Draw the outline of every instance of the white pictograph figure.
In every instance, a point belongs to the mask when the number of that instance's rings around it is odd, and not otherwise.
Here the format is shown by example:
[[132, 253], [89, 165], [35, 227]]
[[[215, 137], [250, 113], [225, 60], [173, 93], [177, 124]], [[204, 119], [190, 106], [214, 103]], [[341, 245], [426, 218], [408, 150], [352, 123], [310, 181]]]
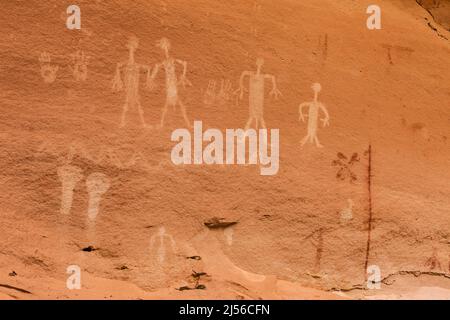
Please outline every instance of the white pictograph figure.
[[93, 173], [87, 177], [86, 182], [86, 187], [89, 195], [88, 212], [88, 217], [90, 222], [94, 222], [97, 216], [101, 199], [104, 193], [108, 190], [110, 186], [110, 182], [107, 176], [101, 173]]
[[[126, 98], [121, 117], [120, 127], [124, 127], [126, 123], [126, 115], [129, 109], [130, 108], [137, 107], [140, 119], [143, 127], [147, 127], [144, 118], [144, 113], [140, 101], [139, 89], [140, 79], [140, 71], [143, 70], [147, 72], [147, 80], [149, 80], [150, 71], [150, 67], [136, 63], [134, 56], [139, 44], [138, 37], [132, 36], [127, 43], [127, 47], [129, 51], [129, 58], [127, 62], [117, 64], [115, 76], [113, 80], [112, 89], [116, 91], [122, 91], [125, 86]], [[121, 79], [121, 72], [123, 72], [124, 84]]]
[[52, 65], [51, 62], [51, 57], [49, 53], [45, 52], [41, 53], [41, 54], [39, 58], [40, 66], [40, 71], [41, 75], [44, 80], [45, 83], [52, 83], [55, 81], [57, 73], [59, 66]]
[[[307, 135], [302, 139], [301, 143], [302, 147], [306, 142], [315, 143], [317, 147], [323, 147], [320, 143], [318, 139], [317, 134], [319, 114], [320, 110], [324, 113], [325, 117], [323, 119], [319, 119], [322, 121], [324, 127], [329, 125], [329, 114], [326, 108], [323, 104], [318, 101], [318, 94], [321, 90], [321, 86], [319, 83], [315, 83], [312, 85], [312, 89], [314, 92], [314, 100], [310, 102], [306, 102], [299, 105], [299, 121], [305, 122], [305, 117], [308, 117], [308, 124]], [[306, 106], [309, 110], [308, 115], [303, 115], [303, 110]]]
[[[160, 264], [164, 263], [166, 256], [166, 248], [165, 239], [169, 242], [172, 253], [176, 253], [176, 245], [174, 240], [172, 236], [168, 234], [166, 234], [166, 230], [163, 226], [159, 228], [158, 233], [152, 236], [150, 242], [150, 248], [152, 251], [154, 247], [157, 246], [156, 248], [157, 260], [159, 264]], [[160, 243], [155, 243], [158, 241]]]
[[249, 78], [249, 118], [245, 127], [245, 131], [249, 129], [254, 119], [256, 131], [260, 127], [267, 128], [263, 117], [264, 105], [264, 96], [265, 80], [268, 79], [272, 81], [272, 89], [269, 96], [273, 96], [276, 100], [281, 93], [277, 88], [277, 84], [275, 76], [261, 73], [261, 69], [264, 63], [264, 59], [258, 58], [256, 62], [257, 69], [256, 72], [252, 71], [244, 71], [240, 78], [239, 89], [234, 92], [239, 94], [239, 99], [242, 100], [244, 95], [244, 80], [247, 75]]
[[76, 185], [83, 177], [81, 168], [71, 165], [63, 165], [57, 169], [57, 173], [62, 185], [62, 189], [61, 204], [60, 210], [61, 214], [65, 215], [69, 214], [72, 206], [73, 198], [73, 193]]
[[71, 55], [71, 58], [74, 65], [70, 67], [74, 77], [76, 81], [86, 81], [88, 72], [88, 68], [87, 67], [89, 63], [90, 56], [86, 56], [85, 52], [81, 50], [77, 50], [74, 54]]
[[340, 212], [340, 218], [342, 222], [346, 222], [352, 219], [353, 219], [353, 209], [354, 203], [351, 199], [347, 199], [348, 206], [342, 210]]
[[[165, 72], [166, 96], [166, 100], [165, 105], [162, 111], [162, 115], [160, 125], [161, 129], [163, 127], [166, 114], [170, 105], [175, 109], [177, 105], [179, 106], [186, 124], [190, 128], [191, 126], [186, 113], [186, 108], [179, 96], [178, 89], [178, 85], [180, 84], [184, 87], [187, 85], [191, 86], [192, 85], [186, 77], [187, 67], [187, 62], [177, 59], [172, 58], [169, 53], [171, 46], [170, 42], [167, 38], [163, 38], [156, 44], [165, 52], [165, 60], [155, 66], [151, 76], [151, 83], [150, 88], [154, 87], [153, 81], [161, 68], [164, 68]], [[176, 73], [176, 63], [180, 64], [184, 68], [179, 80]]]

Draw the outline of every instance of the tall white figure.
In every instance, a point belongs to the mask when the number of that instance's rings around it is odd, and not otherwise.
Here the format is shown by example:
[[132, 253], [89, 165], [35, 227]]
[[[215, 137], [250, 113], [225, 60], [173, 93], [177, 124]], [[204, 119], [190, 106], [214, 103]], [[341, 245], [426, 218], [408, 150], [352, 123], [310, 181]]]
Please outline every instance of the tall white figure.
[[62, 166], [57, 169], [57, 174], [62, 185], [61, 205], [60, 209], [60, 213], [64, 215], [69, 214], [72, 206], [73, 199], [73, 195], [76, 184], [83, 178], [82, 171], [83, 170], [78, 167], [66, 164]]
[[[164, 125], [164, 122], [169, 106], [172, 106], [174, 110], [177, 105], [179, 106], [183, 117], [188, 128], [192, 127], [186, 113], [186, 107], [179, 96], [178, 89], [178, 85], [180, 84], [184, 87], [187, 85], [192, 85], [186, 77], [187, 67], [187, 62], [182, 60], [176, 59], [170, 56], [169, 51], [171, 47], [170, 41], [166, 38], [163, 38], [157, 42], [157, 47], [161, 48], [165, 54], [165, 58], [161, 63], [157, 64], [153, 70], [151, 77], [151, 81], [150, 87], [153, 89], [154, 85], [153, 81], [162, 67], [165, 71], [166, 101], [162, 113], [160, 124], [161, 129]], [[176, 72], [176, 63], [180, 64], [183, 68], [183, 72], [178, 80]]]
[[[116, 69], [116, 74], [113, 80], [112, 89], [115, 91], [122, 91], [125, 85], [126, 97], [126, 98], [121, 117], [120, 127], [125, 127], [126, 115], [130, 107], [137, 107], [141, 122], [143, 127], [147, 127], [144, 118], [144, 113], [140, 101], [139, 89], [140, 79], [140, 72], [143, 68], [147, 73], [147, 80], [149, 80], [150, 71], [150, 67], [136, 63], [134, 56], [139, 44], [138, 37], [132, 36], [127, 43], [127, 47], [129, 51], [129, 57], [127, 62], [123, 63], [118, 63]], [[125, 84], [121, 81], [121, 72], [123, 75]]]
[[157, 260], [159, 264], [162, 264], [165, 260], [166, 254], [166, 250], [165, 239], [170, 242], [169, 243], [173, 253], [175, 253], [176, 249], [176, 245], [174, 240], [172, 236], [167, 234], [166, 235], [166, 231], [164, 227], [160, 227], [157, 234], [156, 234], [151, 237], [150, 243], [150, 247], [151, 251], [155, 246], [157, 246], [156, 251], [157, 249]]
[[[329, 125], [329, 114], [326, 108], [323, 104], [318, 101], [318, 95], [321, 90], [321, 86], [319, 83], [315, 83], [312, 85], [312, 89], [314, 92], [314, 100], [310, 102], [306, 102], [299, 105], [299, 120], [305, 123], [305, 117], [308, 117], [308, 124], [307, 135], [302, 139], [301, 143], [302, 147], [306, 142], [315, 143], [317, 147], [323, 147], [320, 143], [317, 136], [318, 122], [320, 110], [324, 113], [325, 118], [321, 119], [324, 127]], [[303, 110], [306, 106], [309, 110], [307, 115], [303, 115]]]
[[239, 99], [242, 100], [244, 93], [244, 83], [245, 77], [249, 76], [249, 118], [245, 126], [245, 130], [249, 129], [254, 119], [256, 131], [260, 127], [267, 128], [263, 117], [264, 107], [264, 98], [265, 80], [268, 79], [272, 81], [272, 89], [269, 96], [273, 96], [276, 100], [281, 93], [277, 88], [277, 84], [275, 76], [268, 74], [263, 74], [261, 70], [265, 60], [259, 57], [256, 61], [257, 71], [244, 71], [241, 75], [239, 83], [239, 89], [234, 92], [239, 94]]
[[87, 177], [86, 182], [86, 187], [89, 195], [88, 212], [88, 217], [90, 222], [94, 222], [98, 214], [100, 202], [103, 195], [110, 187], [110, 183], [109, 178], [105, 175], [101, 173], [93, 173]]

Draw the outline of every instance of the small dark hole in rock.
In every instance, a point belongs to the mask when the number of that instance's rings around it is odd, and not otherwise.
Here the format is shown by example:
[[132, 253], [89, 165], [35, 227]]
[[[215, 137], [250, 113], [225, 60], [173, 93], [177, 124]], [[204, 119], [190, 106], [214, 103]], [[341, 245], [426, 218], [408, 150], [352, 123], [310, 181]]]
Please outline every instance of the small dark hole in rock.
[[201, 257], [199, 256], [190, 256], [188, 257], [187, 258], [187, 259], [200, 260], [201, 260]]
[[128, 267], [124, 265], [125, 266], [118, 267], [115, 269], [122, 270], [128, 270], [129, 268]]

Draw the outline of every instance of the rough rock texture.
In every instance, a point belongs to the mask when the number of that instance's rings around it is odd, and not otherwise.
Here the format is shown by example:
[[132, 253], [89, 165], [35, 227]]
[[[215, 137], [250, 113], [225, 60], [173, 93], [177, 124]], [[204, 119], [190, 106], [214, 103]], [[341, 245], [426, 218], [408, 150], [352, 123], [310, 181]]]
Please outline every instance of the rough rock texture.
[[[221, 1], [211, 0], [121, 1], [80, 1], [82, 30], [68, 30], [65, 26], [69, 1], [4, 1], [0, 6], [1, 39], [0, 44], [0, 166], [0, 298], [222, 298], [241, 299], [274, 298], [450, 298], [450, 78], [450, 38], [447, 0], [436, 6], [422, 3], [429, 13], [413, 0], [377, 1], [382, 9], [382, 31], [366, 29], [366, 8], [372, 1], [334, 0]], [[248, 97], [238, 102], [232, 94], [228, 100], [217, 95], [222, 78], [229, 81], [235, 91], [243, 70], [254, 70], [257, 56], [265, 59], [263, 71], [275, 75], [283, 96], [278, 100], [266, 99], [264, 117], [268, 128], [280, 128], [280, 169], [276, 176], [260, 176], [258, 166], [206, 165], [173, 165], [170, 160], [172, 130], [186, 126], [179, 108], [169, 108], [165, 128], [157, 129], [165, 99], [164, 77], [159, 73], [154, 90], [145, 90], [145, 71], [141, 72], [140, 100], [148, 127], [142, 128], [136, 108], [130, 107], [127, 126], [119, 128], [126, 93], [111, 91], [117, 63], [128, 60], [127, 40], [133, 35], [139, 39], [135, 62], [152, 66], [164, 59], [163, 51], [155, 45], [163, 36], [171, 40], [171, 55], [188, 62], [187, 77], [193, 85], [179, 90], [190, 120], [203, 120], [203, 128], [243, 128], [248, 118]], [[317, 82], [323, 86], [319, 98], [327, 107], [331, 118], [329, 127], [319, 128], [318, 135], [324, 148], [299, 144], [308, 129], [298, 118], [298, 104], [312, 99], [311, 84]], [[79, 168], [71, 171], [79, 180], [74, 186], [72, 203], [66, 201], [67, 215], [62, 210], [61, 169], [70, 165]], [[94, 172], [106, 175], [110, 186], [101, 196], [98, 213], [90, 209], [88, 219], [89, 188], [97, 188]], [[82, 49], [89, 58], [87, 80], [73, 77], [73, 54]], [[381, 290], [366, 290], [366, 266], [377, 265], [383, 274]], [[78, 265], [82, 271], [82, 290], [66, 289], [67, 266]], [[209, 229], [203, 223], [216, 216], [238, 223], [229, 228]], [[208, 89], [209, 80], [216, 80], [215, 96]], [[193, 288], [200, 283], [205, 289], [176, 290], [183, 287]], [[50, 78], [57, 65], [56, 80]], [[193, 276], [193, 270], [207, 275]], [[42, 76], [41, 67], [50, 70]]]
[[417, 0], [417, 3], [426, 9], [432, 16], [435, 21], [443, 26], [448, 30], [450, 30], [450, 0]]

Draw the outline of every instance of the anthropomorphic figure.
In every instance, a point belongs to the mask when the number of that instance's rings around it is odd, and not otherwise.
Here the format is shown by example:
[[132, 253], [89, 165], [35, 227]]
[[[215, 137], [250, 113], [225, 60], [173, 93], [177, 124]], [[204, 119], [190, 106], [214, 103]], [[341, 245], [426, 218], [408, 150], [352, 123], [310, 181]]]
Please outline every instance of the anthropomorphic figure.
[[157, 260], [159, 264], [161, 264], [165, 261], [166, 255], [166, 247], [167, 241], [165, 244], [165, 240], [168, 240], [173, 254], [174, 253], [176, 252], [176, 245], [174, 240], [172, 236], [168, 234], [166, 234], [166, 231], [164, 227], [160, 227], [157, 234], [156, 234], [151, 237], [150, 244], [150, 248], [152, 251], [155, 247], [157, 251]]
[[[126, 115], [130, 107], [137, 107], [141, 122], [143, 127], [147, 127], [144, 118], [144, 113], [140, 102], [139, 87], [141, 70], [147, 71], [147, 80], [149, 80], [150, 72], [150, 67], [136, 63], [134, 56], [139, 44], [138, 37], [132, 36], [127, 43], [127, 47], [129, 51], [129, 55], [128, 62], [122, 63], [118, 63], [116, 69], [116, 74], [113, 80], [112, 88], [116, 91], [122, 91], [125, 86], [126, 97], [121, 118], [120, 127], [124, 127], [126, 123]], [[121, 73], [123, 74], [124, 84], [121, 79]]]
[[261, 70], [265, 60], [259, 57], [256, 62], [257, 70], [255, 71], [244, 71], [241, 75], [239, 83], [239, 89], [234, 92], [239, 94], [239, 99], [243, 100], [244, 90], [244, 81], [245, 77], [249, 76], [249, 118], [244, 129], [247, 130], [250, 128], [252, 122], [255, 121], [255, 127], [257, 131], [259, 127], [267, 128], [263, 117], [264, 107], [264, 98], [265, 80], [268, 79], [272, 81], [272, 89], [270, 92], [270, 96], [274, 96], [276, 100], [281, 93], [277, 88], [276, 78], [272, 75], [268, 74], [263, 74]]
[[78, 167], [69, 164], [65, 164], [57, 169], [57, 174], [62, 186], [62, 191], [60, 213], [67, 216], [70, 212], [72, 206], [73, 198], [74, 191], [77, 183], [83, 178], [82, 169]]
[[[160, 124], [161, 129], [164, 125], [164, 122], [168, 109], [171, 106], [174, 110], [177, 105], [179, 106], [183, 117], [188, 128], [192, 127], [186, 113], [186, 107], [179, 96], [178, 85], [180, 84], [184, 87], [187, 85], [191, 85], [190, 81], [186, 78], [187, 66], [187, 62], [172, 57], [169, 53], [171, 46], [170, 41], [163, 37], [157, 44], [164, 52], [165, 58], [161, 63], [157, 64], [153, 70], [151, 77], [151, 83], [150, 87], [154, 87], [153, 81], [162, 67], [165, 71], [166, 100], [162, 113]], [[176, 72], [176, 63], [180, 64], [183, 68], [183, 72], [178, 80]]]
[[[325, 117], [323, 119], [319, 119], [322, 121], [324, 127], [329, 125], [329, 116], [328, 112], [326, 108], [322, 103], [318, 101], [318, 94], [321, 90], [321, 86], [319, 83], [315, 83], [312, 85], [312, 89], [314, 92], [314, 100], [310, 102], [306, 102], [299, 105], [299, 120], [305, 123], [305, 117], [308, 117], [308, 124], [307, 135], [302, 139], [301, 143], [302, 147], [306, 142], [315, 143], [317, 147], [323, 147], [320, 143], [317, 136], [317, 132], [320, 109], [324, 113]], [[307, 115], [303, 115], [303, 110], [306, 106], [309, 110]]]

